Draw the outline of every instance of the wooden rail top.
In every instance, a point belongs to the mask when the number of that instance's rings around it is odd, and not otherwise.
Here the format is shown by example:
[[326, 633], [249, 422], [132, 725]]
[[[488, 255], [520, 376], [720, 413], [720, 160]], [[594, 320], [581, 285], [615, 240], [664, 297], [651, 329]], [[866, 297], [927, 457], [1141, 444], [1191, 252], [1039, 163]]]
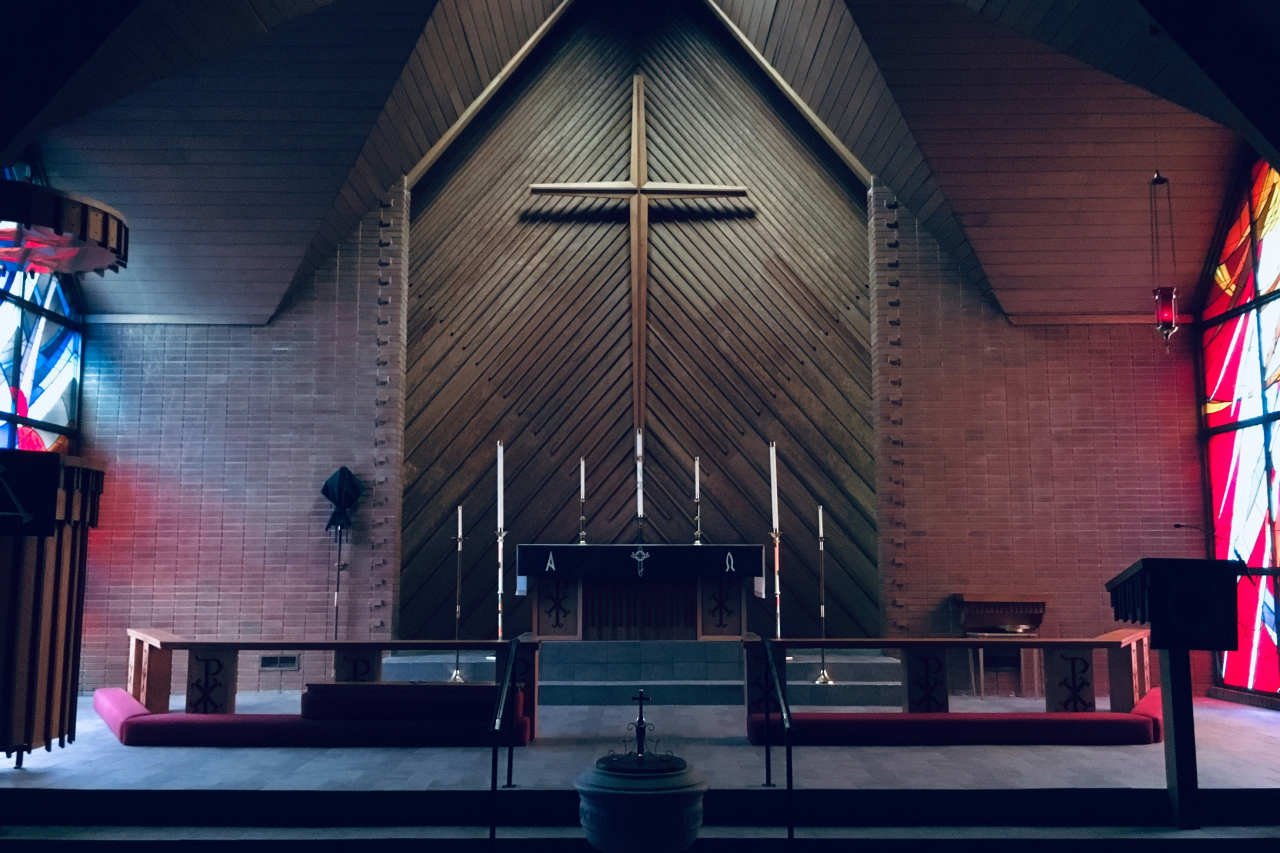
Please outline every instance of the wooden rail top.
[[[505, 648], [509, 640], [367, 640], [345, 641], [321, 640], [269, 640], [222, 638], [196, 639], [181, 637], [165, 630], [128, 628], [127, 632], [130, 638], [162, 650], [188, 650], [194, 648], [213, 648], [264, 651], [346, 650], [351, 649], [403, 651], [433, 651], [476, 650], [492, 651]], [[537, 645], [536, 641], [521, 639], [521, 645]]]
[[[1123, 648], [1149, 636], [1149, 628], [1126, 628], [1091, 638], [1045, 638], [1012, 636], [992, 638], [930, 637], [867, 638], [845, 639], [820, 639], [784, 638], [771, 641], [777, 646], [784, 649], [824, 648], [829, 649], [870, 649], [955, 648], [968, 649], [1002, 647], [1034, 649], [1073, 648], [1091, 648], [1100, 649]], [[763, 642], [757, 635], [744, 638], [745, 643]]]

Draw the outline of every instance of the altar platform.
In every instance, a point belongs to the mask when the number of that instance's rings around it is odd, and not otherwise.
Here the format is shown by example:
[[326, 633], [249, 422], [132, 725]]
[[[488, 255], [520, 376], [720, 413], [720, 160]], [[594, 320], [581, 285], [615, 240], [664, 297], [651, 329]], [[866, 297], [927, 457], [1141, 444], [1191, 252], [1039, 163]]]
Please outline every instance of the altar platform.
[[[372, 749], [127, 747], [120, 744], [93, 710], [90, 697], [80, 697], [77, 741], [66, 748], [31, 753], [23, 769], [0, 768], [0, 789], [179, 790], [184, 789], [370, 791], [488, 791], [491, 751], [483, 747], [385, 748]], [[1143, 746], [1012, 746], [794, 747], [796, 789], [1148, 789], [1164, 798], [1164, 755], [1161, 743]], [[1199, 770], [1202, 789], [1280, 789], [1280, 712], [1198, 697], [1195, 708]], [[574, 777], [603, 753], [622, 749], [627, 723], [635, 719], [634, 706], [541, 706], [539, 736], [533, 744], [515, 751], [514, 780], [521, 790], [571, 790]], [[713, 789], [759, 790], [764, 778], [764, 750], [747, 743], [742, 706], [658, 706], [646, 709], [660, 751], [673, 750], [706, 776]], [[1043, 711], [1043, 699], [952, 695], [953, 711]], [[300, 693], [294, 692], [240, 693], [239, 713], [298, 713]], [[857, 706], [842, 711], [894, 711], [902, 708]], [[774, 773], [781, 773], [782, 749], [774, 747]], [[185, 697], [174, 695], [171, 708], [181, 711]]]
[[[514, 789], [489, 792], [491, 750], [482, 747], [357, 749], [124, 747], [95, 715], [87, 697], [81, 699], [78, 741], [67, 749], [32, 753], [24, 769], [0, 769], [0, 810], [9, 817], [0, 837], [6, 845], [57, 839], [112, 842], [267, 840], [328, 849], [355, 840], [406, 844], [433, 838], [459, 850], [484, 847], [490, 818], [496, 814], [502, 846], [588, 853], [578, 821], [573, 779], [600, 755], [625, 748], [622, 736], [635, 711], [624, 706], [542, 706], [539, 739], [515, 753]], [[1064, 850], [1087, 840], [1093, 849], [1153, 850], [1170, 841], [1211, 843], [1280, 837], [1274, 815], [1280, 812], [1280, 712], [1199, 698], [1195, 710], [1205, 828], [1189, 832], [1172, 829], [1162, 746], [1106, 746], [796, 747], [794, 809], [797, 839], [819, 847], [861, 838], [865, 850], [916, 849], [944, 838], [979, 838], [990, 851], [1023, 849], [1025, 839], [1050, 840]], [[764, 749], [747, 744], [742, 706], [669, 706], [646, 708], [658, 749], [682, 755], [709, 780], [701, 850], [768, 850], [785, 836], [786, 790], [764, 788]], [[1035, 711], [1043, 706], [1038, 699], [952, 696], [954, 711]], [[296, 713], [299, 693], [241, 693], [241, 713]], [[783, 749], [773, 749], [775, 780], [781, 784]], [[892, 708], [860, 706], [851, 711], [888, 711]], [[173, 696], [172, 708], [183, 708], [184, 696]]]

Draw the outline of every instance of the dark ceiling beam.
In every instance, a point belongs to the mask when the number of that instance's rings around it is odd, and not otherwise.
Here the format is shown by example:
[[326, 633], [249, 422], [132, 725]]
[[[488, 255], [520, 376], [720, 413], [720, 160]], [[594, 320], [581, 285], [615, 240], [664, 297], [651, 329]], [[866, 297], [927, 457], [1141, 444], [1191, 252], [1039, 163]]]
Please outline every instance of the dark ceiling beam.
[[[3, 52], [5, 88], [4, 105], [5, 120], [0, 127], [0, 166], [8, 166], [18, 157], [26, 143], [15, 144], [35, 117], [109, 37], [138, 4], [139, 0], [104, 0], [81, 6], [71, 15], [63, 4], [47, 3], [8, 3], [4, 13], [4, 25], [8, 34]], [[36, 36], [56, 32], [56, 38]]]
[[[12, 132], [0, 134], [0, 164], [9, 165], [28, 145], [44, 134], [160, 80], [189, 72], [200, 64], [247, 46], [286, 23], [329, 5], [333, 0], [155, 0], [106, 0], [71, 7], [55, 3], [13, 3], [19, 15], [30, 15], [29, 29], [12, 28], [7, 7], [5, 29], [24, 36], [7, 40], [4, 53], [17, 46], [24, 70], [6, 75], [6, 112], [11, 98], [27, 103], [28, 116], [4, 126]], [[65, 29], [74, 33], [86, 29], [67, 55], [61, 47]], [[32, 94], [20, 94], [30, 86]]]
[[1225, 0], [1209, 3], [1198, 0], [949, 0], [1042, 44], [1234, 130], [1260, 154], [1275, 164], [1280, 162], [1280, 113], [1274, 109], [1275, 98], [1268, 86], [1280, 77], [1280, 5], [1272, 0]]
[[1276, 109], [1277, 100], [1275, 85], [1280, 79], [1280, 5], [1272, 0], [1218, 0], [1210, 4], [1199, 0], [1138, 0], [1144, 8], [1240, 111], [1258, 136], [1237, 128], [1272, 165], [1280, 165], [1280, 110]]

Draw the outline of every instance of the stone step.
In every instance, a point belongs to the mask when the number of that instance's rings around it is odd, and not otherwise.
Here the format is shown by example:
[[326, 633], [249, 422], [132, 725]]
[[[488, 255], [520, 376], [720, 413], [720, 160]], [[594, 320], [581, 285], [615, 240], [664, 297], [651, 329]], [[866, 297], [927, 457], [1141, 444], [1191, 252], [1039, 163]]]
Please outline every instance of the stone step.
[[902, 707], [902, 685], [900, 681], [854, 681], [823, 685], [818, 685], [788, 680], [787, 695], [789, 704], [793, 706], [888, 706]]
[[[844, 658], [829, 656], [826, 661], [826, 669], [830, 677], [840, 682], [861, 681], [901, 681], [901, 666], [898, 660], [890, 658]], [[787, 663], [787, 677], [788, 683], [814, 682], [822, 668], [821, 662], [817, 659], [811, 660], [792, 660]]]
[[[454, 671], [454, 655], [450, 653], [428, 653], [407, 655], [394, 655], [383, 658], [382, 681], [447, 681]], [[461, 656], [459, 667], [466, 682], [495, 682], [495, 663], [492, 657], [482, 652], [464, 652]]]
[[543, 643], [539, 650], [540, 676], [544, 684], [548, 682], [614, 682], [633, 686], [648, 682], [741, 682], [744, 676], [741, 645], [737, 642], [691, 641], [573, 641]]
[[744, 675], [741, 663], [673, 662], [592, 663], [559, 663], [541, 662], [539, 667], [541, 681], [566, 682], [622, 682], [634, 684], [650, 681], [733, 681], [742, 682]]
[[742, 659], [742, 647], [738, 641], [544, 641], [539, 648], [540, 661], [545, 664], [586, 663], [740, 663]]
[[743, 681], [739, 680], [660, 680], [627, 682], [605, 681], [541, 681], [539, 685], [539, 704], [544, 705], [631, 705], [638, 689], [643, 688], [647, 697], [651, 697], [654, 704], [667, 705], [744, 705]]

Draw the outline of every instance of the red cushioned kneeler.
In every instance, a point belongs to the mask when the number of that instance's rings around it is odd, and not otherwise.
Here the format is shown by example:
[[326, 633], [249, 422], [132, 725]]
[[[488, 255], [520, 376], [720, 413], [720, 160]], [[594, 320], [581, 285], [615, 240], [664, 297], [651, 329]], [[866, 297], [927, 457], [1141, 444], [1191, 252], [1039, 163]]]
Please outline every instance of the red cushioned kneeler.
[[[1158, 720], [1141, 713], [1034, 713], [792, 713], [792, 745], [898, 746], [921, 745], [1118, 745], [1149, 744], [1158, 741]], [[751, 744], [764, 744], [763, 714], [748, 716], [748, 736]], [[783, 732], [779, 715], [770, 714], [770, 739], [776, 745], [782, 743]]]
[[[118, 688], [103, 688], [94, 692], [94, 707], [114, 734], [127, 746], [296, 747], [379, 747], [488, 746], [492, 744], [490, 721], [497, 689], [487, 684], [493, 695], [481, 719], [305, 719], [299, 715], [150, 713], [125, 690]], [[518, 689], [514, 696], [516, 745], [526, 745], [530, 739], [530, 719], [522, 714], [522, 694]], [[454, 715], [470, 706], [447, 706]], [[508, 726], [502, 726], [501, 742], [506, 745]]]

